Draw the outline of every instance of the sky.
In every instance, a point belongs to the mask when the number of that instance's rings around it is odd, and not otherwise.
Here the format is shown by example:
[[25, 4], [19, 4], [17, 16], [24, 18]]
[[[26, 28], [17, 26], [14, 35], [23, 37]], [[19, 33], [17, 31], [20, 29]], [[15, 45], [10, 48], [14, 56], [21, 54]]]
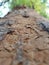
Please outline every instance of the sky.
[[[46, 8], [46, 12], [49, 17], [49, 8]], [[47, 5], [49, 5], [49, 0], [47, 0]]]
[[49, 0], [48, 0], [48, 4], [49, 2]]

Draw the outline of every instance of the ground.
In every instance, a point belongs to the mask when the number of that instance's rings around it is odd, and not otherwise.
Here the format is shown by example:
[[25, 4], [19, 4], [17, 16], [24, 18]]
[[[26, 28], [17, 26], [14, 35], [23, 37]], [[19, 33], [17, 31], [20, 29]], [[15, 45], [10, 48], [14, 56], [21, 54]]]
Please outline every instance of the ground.
[[[35, 11], [32, 9], [20, 9], [18, 10], [14, 10], [2, 19], [0, 19], [0, 32], [4, 32], [2, 33], [0, 33], [0, 65], [49, 65], [49, 33], [47, 33], [47, 32], [42, 30], [40, 26], [38, 24], [39, 22], [44, 21], [48, 21], [48, 20], [41, 16]], [[2, 29], [4, 30], [1, 30]]]

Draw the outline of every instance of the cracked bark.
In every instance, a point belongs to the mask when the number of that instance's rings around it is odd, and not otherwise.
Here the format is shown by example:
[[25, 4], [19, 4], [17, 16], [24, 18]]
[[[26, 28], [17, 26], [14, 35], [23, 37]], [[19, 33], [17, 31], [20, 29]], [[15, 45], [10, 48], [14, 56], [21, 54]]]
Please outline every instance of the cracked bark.
[[19, 40], [17, 44], [16, 45], [17, 49], [16, 47], [16, 55], [14, 59], [12, 61], [11, 65], [28, 65], [29, 63], [29, 61], [25, 59], [24, 61], [23, 52], [23, 44], [21, 35], [19, 35]]

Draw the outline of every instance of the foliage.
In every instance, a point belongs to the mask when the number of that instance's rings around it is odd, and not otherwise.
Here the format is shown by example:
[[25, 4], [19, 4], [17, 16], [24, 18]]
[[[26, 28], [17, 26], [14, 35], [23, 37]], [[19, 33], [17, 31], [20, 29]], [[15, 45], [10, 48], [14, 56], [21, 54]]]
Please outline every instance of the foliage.
[[45, 12], [46, 6], [46, 4], [47, 0], [41, 0], [43, 1], [39, 0], [12, 0], [11, 7], [12, 8], [16, 7], [17, 6], [27, 6], [31, 8], [33, 8], [39, 13], [45, 17], [47, 17], [46, 10]]

